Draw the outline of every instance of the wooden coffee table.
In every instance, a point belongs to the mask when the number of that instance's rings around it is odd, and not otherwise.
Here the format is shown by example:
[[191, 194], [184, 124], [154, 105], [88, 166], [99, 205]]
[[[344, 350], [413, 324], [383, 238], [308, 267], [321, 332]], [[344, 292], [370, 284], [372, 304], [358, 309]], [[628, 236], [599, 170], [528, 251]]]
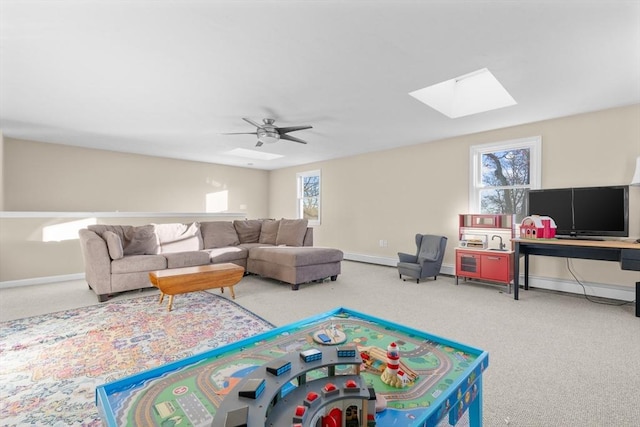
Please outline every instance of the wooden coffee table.
[[171, 311], [174, 295], [216, 288], [220, 288], [223, 293], [225, 287], [229, 287], [232, 298], [235, 299], [235, 294], [233, 288], [242, 278], [244, 274], [244, 268], [232, 263], [222, 263], [155, 271], [149, 272], [149, 277], [152, 284], [160, 290], [160, 303], [162, 303], [165, 295], [169, 295], [168, 311]]

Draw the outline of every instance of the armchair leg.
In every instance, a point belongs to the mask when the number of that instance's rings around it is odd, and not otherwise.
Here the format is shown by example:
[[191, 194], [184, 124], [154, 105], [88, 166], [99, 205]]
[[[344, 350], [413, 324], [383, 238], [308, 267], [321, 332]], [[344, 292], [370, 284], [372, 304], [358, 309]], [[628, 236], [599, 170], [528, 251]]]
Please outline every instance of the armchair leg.
[[419, 283], [419, 279], [420, 278], [416, 279], [416, 283], [419, 284], [420, 282]]
[[402, 275], [403, 274], [399, 273], [399, 278], [402, 279]]

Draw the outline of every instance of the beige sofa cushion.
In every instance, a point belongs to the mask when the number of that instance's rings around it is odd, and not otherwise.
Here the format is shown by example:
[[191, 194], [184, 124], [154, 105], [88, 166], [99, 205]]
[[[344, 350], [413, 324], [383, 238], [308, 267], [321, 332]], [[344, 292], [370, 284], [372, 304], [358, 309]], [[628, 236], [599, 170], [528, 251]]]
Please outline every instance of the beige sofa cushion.
[[204, 252], [208, 254], [210, 262], [214, 264], [226, 262], [243, 261], [241, 265], [246, 265], [246, 259], [248, 255], [248, 250], [245, 248], [237, 246], [230, 246], [226, 247], [216, 248], [206, 250]]
[[235, 220], [233, 224], [238, 236], [239, 242], [240, 244], [251, 243], [259, 243], [260, 233], [261, 233], [262, 221], [260, 220]]
[[115, 260], [123, 258], [124, 254], [123, 246], [122, 241], [119, 235], [112, 231], [105, 231], [102, 236], [105, 239], [107, 246], [111, 259]]
[[231, 221], [209, 221], [201, 223], [201, 231], [204, 243], [204, 248], [208, 249], [239, 245], [240, 242], [235, 228]]
[[[94, 225], [89, 225], [88, 229], [101, 236], [106, 242], [108, 238], [104, 235], [109, 232], [113, 233], [120, 238], [120, 243], [123, 248], [123, 255], [136, 255], [155, 254], [158, 247], [157, 239], [153, 225], [146, 225], [137, 227], [126, 225], [127, 226], [117, 225], [96, 224]], [[109, 255], [114, 259], [121, 259], [112, 257], [118, 255], [117, 244], [113, 236], [110, 236], [111, 242], [114, 246], [114, 252]]]
[[146, 272], [156, 270], [167, 269], [167, 261], [165, 257], [161, 255], [134, 255], [132, 256], [128, 256], [118, 260], [113, 260], [111, 263], [111, 270], [112, 274], [124, 274], [136, 272]]
[[209, 254], [205, 251], [183, 251], [185, 252], [164, 253], [163, 255], [167, 261], [167, 269], [206, 265], [210, 263]]
[[123, 245], [123, 252], [125, 256], [130, 255], [145, 255], [156, 254], [158, 250], [158, 242], [154, 225], [149, 225], [133, 227], [126, 230], [124, 234]]
[[249, 258], [255, 261], [259, 261], [277, 265], [294, 267], [310, 266], [331, 263], [337, 263], [342, 261], [344, 255], [342, 251], [334, 248], [314, 247], [282, 247], [255, 247], [250, 249], [249, 254]]
[[259, 239], [259, 243], [275, 245], [280, 222], [279, 220], [264, 220], [261, 226], [261, 231]]
[[156, 233], [158, 240], [158, 253], [173, 253], [191, 251], [197, 251], [204, 248], [202, 236], [200, 230], [200, 224], [197, 222], [189, 224], [176, 223], [160, 224], [154, 224]]
[[275, 245], [299, 246], [303, 246], [305, 234], [308, 226], [308, 220], [304, 219], [284, 219], [284, 218], [279, 221], [279, 225]]
[[104, 234], [107, 230], [113, 232], [119, 236], [123, 240], [126, 231], [134, 227], [130, 225], [117, 225], [97, 224], [87, 226], [89, 230], [94, 232], [99, 235], [104, 239]]

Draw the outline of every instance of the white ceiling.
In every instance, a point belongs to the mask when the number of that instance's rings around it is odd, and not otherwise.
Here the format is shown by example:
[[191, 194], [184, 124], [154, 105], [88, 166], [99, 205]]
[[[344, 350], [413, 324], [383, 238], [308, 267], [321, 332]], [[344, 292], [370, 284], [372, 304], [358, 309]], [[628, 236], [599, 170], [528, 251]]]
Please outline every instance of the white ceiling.
[[[608, 0], [367, 1], [349, 0], [337, 1], [93, 0], [1, 0], [0, 130], [6, 137], [271, 170], [301, 164], [425, 142], [568, 115], [640, 103], [640, 1]], [[516, 106], [452, 120], [410, 97], [408, 92], [487, 67], [518, 102]], [[279, 126], [310, 125], [314, 128], [291, 134], [309, 142], [305, 145], [287, 141], [263, 145], [259, 150], [285, 156], [274, 161], [251, 160], [224, 154], [235, 148], [255, 149], [255, 135], [220, 135], [225, 132], [255, 131], [242, 117], [259, 121], [265, 117], [275, 118]]]

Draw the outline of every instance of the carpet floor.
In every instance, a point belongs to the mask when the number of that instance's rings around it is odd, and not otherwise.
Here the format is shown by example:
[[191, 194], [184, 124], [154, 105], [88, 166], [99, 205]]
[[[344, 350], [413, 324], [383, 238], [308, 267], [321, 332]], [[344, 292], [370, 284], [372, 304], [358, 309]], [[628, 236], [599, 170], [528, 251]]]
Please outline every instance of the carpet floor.
[[272, 324], [225, 298], [206, 292], [198, 292], [178, 296], [171, 312], [167, 311], [165, 304], [159, 305], [155, 295], [106, 303], [0, 323], [0, 418], [5, 426], [38, 425], [57, 426], [70, 425], [101, 426], [95, 403], [95, 390], [96, 386], [248, 337], [273, 328]]

